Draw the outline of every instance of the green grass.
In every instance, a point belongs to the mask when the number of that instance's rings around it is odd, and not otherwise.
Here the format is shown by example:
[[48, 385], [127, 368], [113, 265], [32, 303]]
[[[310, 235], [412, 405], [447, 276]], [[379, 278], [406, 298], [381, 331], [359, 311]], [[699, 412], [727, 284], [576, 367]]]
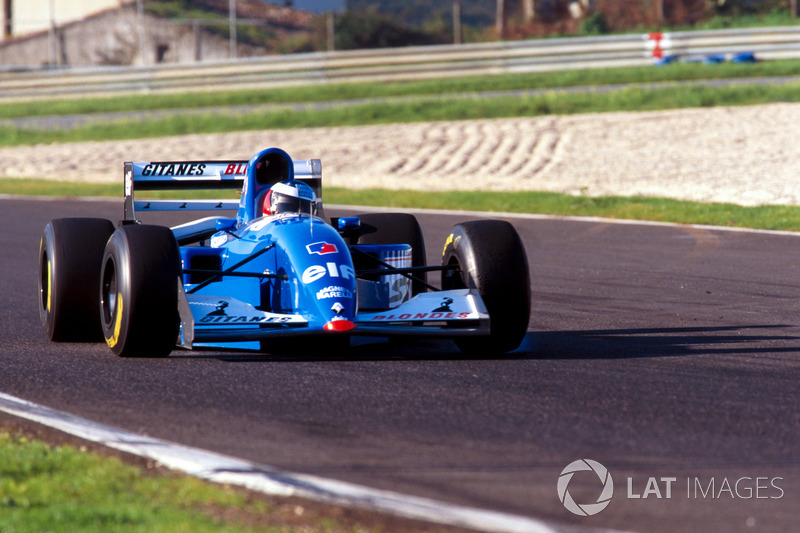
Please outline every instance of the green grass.
[[[601, 197], [581, 196], [544, 192], [473, 192], [463, 191], [435, 192], [404, 190], [363, 189], [357, 190], [335, 187], [324, 189], [323, 199], [326, 204], [377, 206], [389, 209], [416, 208], [540, 214], [563, 216], [593, 216], [622, 219], [641, 220], [686, 224], [703, 224], [719, 226], [792, 231], [800, 231], [800, 207], [779, 205], [750, 207], [724, 203], [704, 203], [661, 198], [610, 196]], [[108, 184], [68, 183], [48, 180], [0, 178], [0, 194], [26, 196], [122, 198], [122, 184]], [[148, 198], [189, 198], [186, 192], [148, 193]], [[192, 198], [220, 198], [220, 191], [192, 191]], [[224, 197], [236, 198], [235, 192], [228, 192]]]
[[745, 64], [727, 63], [715, 65], [696, 63], [675, 64], [662, 67], [638, 67], [578, 70], [425, 81], [382, 83], [363, 83], [319, 85], [261, 90], [219, 91], [181, 94], [141, 95], [102, 98], [70, 99], [8, 103], [0, 107], [0, 118], [84, 114], [141, 110], [161, 110], [183, 108], [291, 103], [326, 102], [370, 98], [385, 98], [415, 96], [431, 96], [458, 93], [473, 93], [487, 91], [503, 91], [568, 87], [697, 80], [706, 79], [726, 79], [771, 76], [795, 76], [800, 70], [800, 60], [782, 60]]
[[[649, 86], [656, 83], [769, 76], [795, 76], [800, 70], [800, 59], [742, 64], [705, 65], [696, 63], [651, 67], [601, 69], [378, 84], [358, 83], [242, 91], [227, 91], [164, 95], [146, 95], [9, 103], [0, 106], [0, 119], [43, 116], [87, 114], [141, 110], [167, 110], [166, 115], [143, 120], [118, 118], [68, 129], [20, 128], [0, 120], [0, 146], [162, 137], [192, 133], [219, 133], [250, 130], [365, 125], [440, 120], [481, 119], [580, 113], [762, 104], [772, 102], [796, 102], [800, 100], [800, 82], [727, 86], [689, 85]], [[275, 107], [256, 112], [230, 113], [214, 108], [243, 105], [291, 104], [310, 104], [299, 109]], [[478, 92], [527, 90], [545, 90], [543, 94], [512, 96], [478, 97]], [[380, 99], [376, 101], [324, 109], [311, 107], [312, 102], [332, 102], [359, 99]], [[596, 91], [573, 93], [558, 90], [576, 86], [597, 87]], [[177, 108], [195, 109], [195, 114], [168, 113]], [[617, 85], [622, 87], [611, 91], [598, 89]]]
[[[151, 472], [124, 463], [120, 460], [82, 451], [70, 446], [54, 446], [0, 429], [0, 529], [3, 533], [74, 532], [141, 532], [161, 531], [194, 533], [203, 532], [292, 531], [289, 527], [266, 527], [269, 516], [283, 512], [263, 499], [248, 497], [246, 493], [185, 476]], [[315, 531], [342, 531], [335, 522], [322, 520], [308, 525]]]
[[123, 197], [123, 186], [121, 180], [119, 184], [100, 184], [78, 183], [39, 179], [26, 178], [22, 179], [8, 178], [0, 178], [0, 194], [7, 195], [54, 197], [63, 197], [67, 198], [78, 197]]
[[665, 109], [763, 104], [773, 102], [800, 102], [800, 82], [777, 85], [755, 85], [720, 87], [688, 86], [652, 89], [626, 88], [614, 91], [570, 94], [554, 91], [546, 94], [517, 97], [463, 98], [376, 103], [326, 109], [283, 110], [272, 112], [229, 115], [212, 114], [172, 115], [164, 118], [135, 123], [122, 121], [84, 126], [69, 130], [20, 129], [6, 125], [0, 127], [0, 146], [30, 145], [34, 144], [162, 137], [193, 133], [216, 133], [268, 129], [346, 126], [444, 120], [479, 119], [618, 111]]
[[767, 206], [749, 207], [724, 203], [703, 203], [660, 198], [608, 196], [603, 197], [573, 196], [559, 193], [537, 192], [460, 192], [388, 191], [378, 189], [354, 190], [331, 188], [323, 192], [326, 203], [377, 206], [390, 208], [419, 208], [541, 214], [564, 216], [594, 216], [621, 219], [642, 220], [686, 224], [696, 224], [776, 230], [800, 231], [800, 207], [790, 206]]

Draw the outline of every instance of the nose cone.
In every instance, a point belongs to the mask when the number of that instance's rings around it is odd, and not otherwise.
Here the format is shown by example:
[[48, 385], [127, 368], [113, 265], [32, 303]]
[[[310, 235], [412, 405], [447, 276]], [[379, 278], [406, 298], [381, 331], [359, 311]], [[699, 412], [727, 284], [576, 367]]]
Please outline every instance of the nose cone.
[[350, 331], [355, 328], [355, 325], [352, 321], [344, 319], [335, 319], [326, 323], [323, 327], [324, 331], [334, 332], [338, 332], [340, 333]]
[[298, 296], [295, 306], [300, 313], [307, 315], [315, 328], [322, 328], [326, 331], [345, 331], [345, 324], [327, 325], [341, 321], [346, 321], [353, 325], [357, 310], [356, 281], [355, 269], [347, 245], [335, 229], [319, 220], [312, 222], [311, 217], [296, 217], [276, 224], [271, 229], [273, 237], [279, 242], [280, 256], [286, 256], [288, 265], [296, 274]]

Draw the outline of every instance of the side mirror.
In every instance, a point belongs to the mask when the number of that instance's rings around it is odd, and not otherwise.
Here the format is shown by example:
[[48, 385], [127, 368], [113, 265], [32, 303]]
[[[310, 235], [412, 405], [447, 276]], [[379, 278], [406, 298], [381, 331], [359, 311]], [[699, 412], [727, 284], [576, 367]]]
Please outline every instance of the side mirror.
[[236, 220], [233, 218], [221, 218], [216, 220], [216, 231], [229, 231], [235, 229]]
[[360, 217], [341, 217], [337, 219], [337, 229], [341, 232], [347, 232], [356, 230], [360, 229]]

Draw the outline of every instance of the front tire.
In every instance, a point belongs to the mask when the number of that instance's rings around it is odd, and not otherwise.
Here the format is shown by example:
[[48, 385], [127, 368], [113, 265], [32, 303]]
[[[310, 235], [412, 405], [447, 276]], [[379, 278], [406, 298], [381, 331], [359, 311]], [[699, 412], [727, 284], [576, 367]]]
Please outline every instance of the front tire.
[[109, 238], [114, 231], [114, 226], [109, 220], [97, 218], [60, 218], [49, 221], [45, 228], [40, 242], [38, 287], [39, 291], [39, 313], [42, 324], [49, 339], [58, 342], [99, 342], [103, 339], [96, 296], [100, 281], [100, 274], [104, 249]]
[[442, 272], [442, 290], [471, 288], [478, 290], [490, 316], [490, 334], [486, 337], [455, 338], [456, 343], [462, 351], [470, 353], [485, 352], [507, 352], [518, 348], [526, 333], [530, 315], [531, 291], [527, 257], [522, 241], [513, 226], [509, 222], [498, 220], [480, 220], [461, 223], [455, 226], [446, 240], [441, 265], [455, 267]]
[[167, 357], [175, 346], [179, 327], [178, 302], [178, 286], [180, 274], [180, 257], [178, 245], [170, 228], [153, 225], [128, 225], [120, 228], [111, 236], [103, 255], [100, 289], [100, 311], [103, 334], [108, 345], [114, 354], [123, 357]]

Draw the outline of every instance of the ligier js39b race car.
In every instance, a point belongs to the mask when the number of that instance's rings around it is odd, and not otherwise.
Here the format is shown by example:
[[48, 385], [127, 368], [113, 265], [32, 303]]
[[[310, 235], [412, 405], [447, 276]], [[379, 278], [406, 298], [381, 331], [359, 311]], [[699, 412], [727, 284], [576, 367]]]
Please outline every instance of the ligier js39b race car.
[[[530, 284], [526, 254], [517, 232], [510, 223], [498, 220], [471, 221], [456, 225], [444, 242], [441, 264], [427, 265], [422, 231], [414, 215], [401, 213], [371, 214], [325, 220], [321, 198], [321, 164], [319, 160], [292, 160], [286, 152], [270, 147], [247, 161], [124, 163], [124, 218], [117, 227], [109, 220], [97, 218], [64, 218], [51, 220], [44, 229], [39, 254], [39, 305], [41, 320], [49, 338], [54, 341], [105, 341], [118, 356], [165, 357], [177, 346], [270, 351], [294, 344], [297, 337], [322, 340], [321, 349], [349, 344], [350, 336], [435, 336], [452, 338], [463, 351], [507, 352], [519, 346], [526, 332], [530, 313]], [[242, 189], [239, 200], [135, 200], [136, 190]], [[206, 210], [217, 214], [172, 227], [143, 223], [136, 217], [144, 212]], [[430, 272], [441, 273], [440, 288], [428, 283]]]

